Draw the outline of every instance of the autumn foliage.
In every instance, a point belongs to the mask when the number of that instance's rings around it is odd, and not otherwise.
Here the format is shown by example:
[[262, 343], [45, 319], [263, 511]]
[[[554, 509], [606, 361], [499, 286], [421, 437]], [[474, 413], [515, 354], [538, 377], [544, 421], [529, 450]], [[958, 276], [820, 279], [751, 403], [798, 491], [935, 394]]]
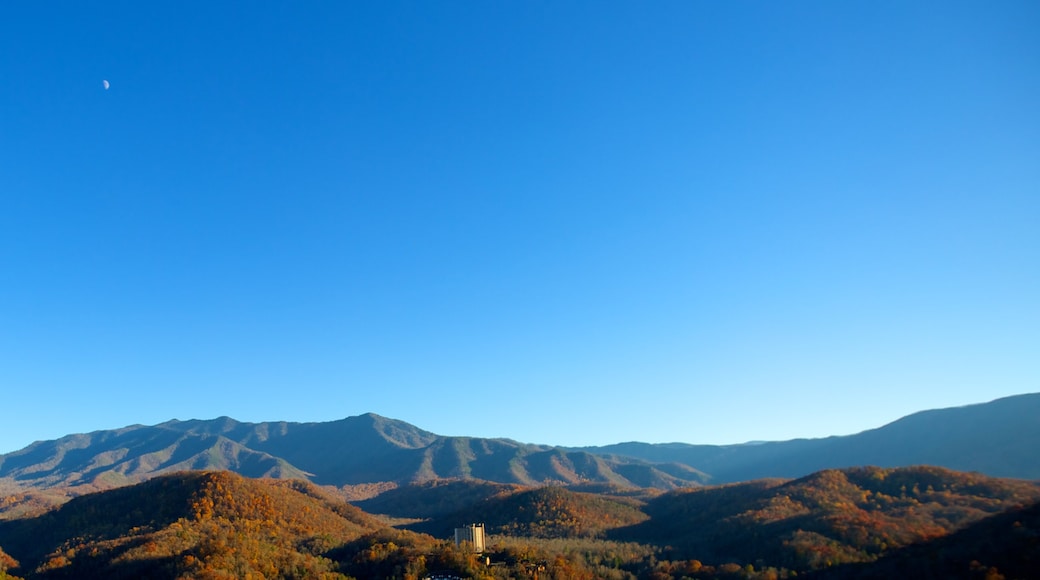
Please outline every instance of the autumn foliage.
[[[768, 480], [655, 494], [630, 494], [604, 487], [599, 494], [560, 486], [527, 487], [471, 482], [435, 482], [387, 491], [385, 497], [357, 502], [373, 511], [392, 512], [393, 518], [374, 515], [344, 501], [340, 491], [301, 481], [248, 479], [228, 472], [187, 472], [157, 478], [134, 486], [81, 496], [45, 513], [0, 522], [0, 579], [7, 578], [397, 578], [418, 580], [436, 572], [483, 579], [773, 579], [823, 575], [828, 578], [868, 578], [884, 570], [921, 569], [917, 577], [1000, 577], [1003, 570], [1019, 574], [1040, 558], [1040, 488], [1036, 484], [928, 467], [889, 469], [865, 468], [822, 471], [797, 480]], [[491, 535], [482, 555], [452, 544], [452, 527], [471, 522], [484, 522]], [[389, 522], [406, 523], [410, 529], [391, 528]], [[920, 558], [927, 558], [931, 567], [921, 568]]]

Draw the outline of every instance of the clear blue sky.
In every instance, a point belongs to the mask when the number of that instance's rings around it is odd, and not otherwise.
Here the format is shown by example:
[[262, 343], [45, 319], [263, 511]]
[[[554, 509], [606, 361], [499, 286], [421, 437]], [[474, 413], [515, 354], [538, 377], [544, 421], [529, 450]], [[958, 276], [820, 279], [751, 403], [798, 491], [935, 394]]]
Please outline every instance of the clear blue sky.
[[625, 441], [723, 443], [843, 434], [875, 427], [917, 410], [973, 403], [1040, 389], [1040, 5], [1036, 2], [716, 2], [178, 2], [5, 2], [0, 15], [0, 453], [73, 432], [226, 415], [242, 420], [327, 421], [371, 411], [441, 433], [569, 445]]

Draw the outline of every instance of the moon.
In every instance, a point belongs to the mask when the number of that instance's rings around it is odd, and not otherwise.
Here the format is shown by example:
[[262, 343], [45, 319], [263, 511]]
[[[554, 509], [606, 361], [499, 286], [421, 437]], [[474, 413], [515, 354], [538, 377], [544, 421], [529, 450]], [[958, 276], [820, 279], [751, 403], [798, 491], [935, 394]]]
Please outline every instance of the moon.
[[108, 80], [103, 80], [103, 86], [105, 90], [108, 90], [110, 86], [110, 84]]

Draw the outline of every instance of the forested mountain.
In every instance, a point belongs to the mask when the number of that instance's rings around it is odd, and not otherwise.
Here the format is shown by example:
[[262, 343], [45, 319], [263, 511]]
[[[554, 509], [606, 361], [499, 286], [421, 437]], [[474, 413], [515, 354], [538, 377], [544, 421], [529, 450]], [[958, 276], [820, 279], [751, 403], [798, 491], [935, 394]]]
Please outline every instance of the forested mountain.
[[[79, 497], [50, 512], [0, 523], [0, 578], [54, 579], [61, 578], [421, 578], [435, 571], [479, 579], [728, 579], [763, 580], [823, 574], [829, 579], [900, 577], [931, 578], [987, 577], [1030, 578], [1038, 551], [1040, 486], [1034, 483], [926, 467], [894, 469], [862, 468], [823, 471], [795, 480], [769, 480], [666, 492], [639, 492], [610, 487], [597, 494], [561, 486], [522, 486], [463, 481], [422, 483], [386, 492], [386, 498], [358, 502], [371, 509], [413, 518], [408, 527], [428, 533], [389, 528], [387, 521], [344, 502], [329, 490], [304, 481], [247, 479], [229, 472], [189, 472], [156, 477], [143, 483]], [[486, 553], [478, 555], [453, 546], [452, 528], [473, 521], [485, 522], [490, 535]]]
[[[633, 545], [655, 547], [659, 578], [772, 577], [763, 570], [798, 572], [821, 570], [845, 564], [870, 564], [891, 554], [896, 562], [902, 547], [927, 544], [1005, 510], [1017, 511], [1040, 500], [1040, 484], [1013, 479], [1002, 479], [932, 467], [892, 468], [863, 467], [818, 472], [795, 480], [769, 479], [728, 485], [635, 494], [619, 490], [585, 493], [554, 485], [535, 489], [468, 482], [431, 483], [401, 488], [356, 504], [375, 513], [425, 518], [407, 528], [443, 537], [457, 524], [480, 520], [494, 537], [542, 538], [543, 544], [561, 550], [585, 540], [606, 541], [616, 552]], [[1014, 553], [978, 542], [979, 536], [956, 550], [935, 547], [945, 555], [990, 557], [991, 564], [1013, 570]], [[745, 575], [747, 564], [757, 568], [762, 575]], [[859, 574], [872, 568], [861, 566], [847, 569]], [[1039, 536], [1026, 534], [1020, 541], [1035, 541]], [[958, 577], [954, 574], [922, 577]], [[727, 575], [727, 569], [744, 575]]]
[[142, 481], [159, 474], [202, 469], [230, 470], [249, 477], [306, 479], [319, 484], [338, 486], [379, 482], [405, 483], [450, 478], [476, 479], [520, 484], [600, 482], [632, 487], [647, 486], [670, 488], [699, 484], [708, 478], [693, 468], [678, 464], [654, 464], [634, 458], [607, 458], [582, 451], [572, 451], [541, 445], [522, 444], [511, 440], [439, 436], [406, 423], [370, 414], [322, 423], [242, 423], [226, 417], [207, 421], [172, 421], [154, 426], [133, 426], [115, 430], [72, 435], [53, 441], [37, 442], [20, 451], [0, 456], [0, 478], [6, 478], [6, 485], [39, 488], [82, 486], [85, 490], [104, 489]]
[[598, 454], [634, 457], [653, 462], [672, 462], [692, 466], [710, 475], [713, 483], [746, 481], [768, 477], [799, 477], [819, 470], [866, 465], [889, 467], [920, 465], [936, 465], [960, 471], [976, 471], [994, 476], [1040, 479], [1040, 410], [1040, 393], [1003, 398], [988, 403], [915, 413], [879, 428], [848, 436], [735, 445], [715, 446], [678, 443], [664, 444], [628, 443], [580, 449]]
[[[115, 430], [72, 435], [56, 440], [39, 442], [0, 457], [0, 489], [63, 489], [76, 494], [139, 482], [164, 473], [202, 469], [229, 470], [250, 477], [305, 479], [321, 485], [404, 484], [445, 479], [464, 479], [523, 485], [550, 483], [575, 486], [594, 484], [622, 487], [667, 489], [776, 477], [798, 477], [824, 469], [861, 465], [900, 466], [927, 464], [997, 476], [1040, 479], [1040, 394], [1016, 396], [978, 405], [918, 413], [873, 430], [849, 436], [820, 439], [723, 446], [630, 443], [578, 449], [519, 443], [511, 440], [440, 436], [401, 421], [369, 414], [324, 423], [242, 423], [226, 417], [212, 420], [172, 421], [153, 426], [137, 425]], [[59, 496], [24, 496], [23, 514], [33, 505], [62, 500]], [[0, 506], [1, 514], [12, 506]]]
[[892, 551], [873, 563], [843, 565], [818, 572], [810, 577], [819, 580], [878, 580], [894, 578], [981, 578], [1030, 579], [1040, 577], [1040, 502], [1022, 508], [1014, 509], [989, 517], [946, 536], [927, 542], [911, 545]]
[[842, 563], [872, 561], [889, 549], [938, 538], [987, 516], [1040, 501], [1040, 485], [1013, 479], [1001, 479], [931, 467], [886, 469], [869, 467], [821, 471], [796, 480], [764, 480], [693, 490], [675, 490], [651, 500], [644, 509], [650, 519], [635, 526], [615, 530], [610, 537], [614, 539], [670, 545], [675, 559], [696, 558], [706, 563], [746, 562], [765, 561], [772, 566], [800, 570], [823, 568]]
[[337, 569], [333, 563], [319, 553], [383, 527], [376, 519], [347, 504], [329, 498], [317, 487], [303, 482], [251, 480], [226, 472], [193, 472], [156, 478], [141, 484], [75, 498], [54, 511], [32, 518], [0, 522], [0, 545], [19, 565], [19, 574], [40, 578], [80, 578], [205, 577], [218, 569], [239, 577], [260, 573], [267, 577], [314, 577]]

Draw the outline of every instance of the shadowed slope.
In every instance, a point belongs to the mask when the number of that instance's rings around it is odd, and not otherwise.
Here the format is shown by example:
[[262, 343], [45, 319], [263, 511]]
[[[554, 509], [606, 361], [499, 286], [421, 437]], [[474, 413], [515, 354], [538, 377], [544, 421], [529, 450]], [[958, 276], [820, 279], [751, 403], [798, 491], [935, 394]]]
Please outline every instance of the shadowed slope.
[[1001, 479], [928, 467], [892, 469], [866, 468], [822, 471], [794, 481], [765, 480], [690, 491], [669, 492], [649, 501], [645, 510], [650, 517], [647, 522], [611, 534], [616, 539], [674, 545], [677, 556], [711, 563], [764, 561], [770, 565], [809, 570], [839, 563], [870, 561], [891, 548], [942, 536], [963, 526], [999, 512], [1040, 500], [1040, 486], [1029, 482]]
[[492, 498], [516, 492], [524, 488], [517, 485], [468, 480], [436, 480], [402, 487], [385, 492], [373, 498], [352, 503], [367, 512], [405, 518], [433, 518], [447, 515], [462, 511], [476, 505], [480, 505]]
[[456, 526], [473, 522], [485, 522], [489, 534], [542, 538], [599, 538], [611, 529], [635, 524], [647, 518], [639, 509], [641, 502], [632, 499], [577, 492], [556, 485], [496, 494], [474, 502], [461, 510], [436, 515], [427, 521], [409, 526], [413, 530], [443, 537], [449, 535]]
[[985, 519], [947, 536], [893, 551], [872, 564], [853, 564], [822, 571], [810, 577], [822, 580], [864, 580], [898, 578], [914, 578], [920, 580], [960, 578], [1035, 578], [1040, 572], [1040, 502], [1024, 508], [1011, 510]]

